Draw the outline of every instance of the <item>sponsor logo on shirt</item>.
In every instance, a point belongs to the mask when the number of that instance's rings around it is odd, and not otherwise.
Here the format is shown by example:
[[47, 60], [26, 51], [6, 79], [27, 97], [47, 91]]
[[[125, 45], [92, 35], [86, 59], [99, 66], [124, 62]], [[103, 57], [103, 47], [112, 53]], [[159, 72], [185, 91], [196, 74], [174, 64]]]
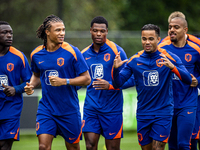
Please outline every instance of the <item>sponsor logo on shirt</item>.
[[44, 62], [45, 61], [39, 61], [38, 64], [40, 64]]
[[185, 59], [188, 63], [189, 62], [192, 60], [192, 55], [190, 54], [185, 54]]
[[104, 72], [103, 65], [101, 64], [92, 64], [90, 67], [93, 80], [94, 79], [99, 78], [103, 78], [104, 76]]
[[160, 64], [158, 63], [162, 62], [164, 61], [162, 59], [158, 59], [156, 60], [156, 64], [158, 67], [162, 67], [163, 65], [164, 64]]
[[10, 134], [15, 134], [15, 132], [10, 132]]
[[62, 58], [58, 58], [57, 61], [58, 66], [60, 66], [60, 67], [64, 65], [64, 58], [60, 57]]
[[87, 60], [91, 58], [92, 57], [86, 57], [85, 60]]
[[116, 132], [112, 133], [109, 133], [109, 135], [114, 135]]
[[192, 114], [194, 112], [189, 112], [188, 110], [187, 114]]
[[7, 70], [10, 72], [14, 70], [14, 64], [12, 63], [8, 63], [7, 66]]
[[57, 70], [46, 70], [45, 73], [45, 82], [47, 85], [51, 85], [50, 81], [49, 80], [49, 76], [54, 76], [59, 77], [59, 74]]
[[149, 71], [144, 71], [143, 74], [143, 81], [145, 86], [157, 86], [159, 83], [159, 75], [158, 71], [154, 70], [147, 70]]
[[3, 84], [7, 86], [8, 86], [8, 79], [7, 75], [0, 75], [0, 90], [4, 90], [4, 87], [1, 85]]
[[137, 63], [137, 65], [143, 65], [143, 63]]
[[168, 135], [160, 135], [160, 137], [166, 137]]
[[111, 54], [107, 53], [104, 55], [104, 59], [106, 62], [110, 60], [110, 55]]

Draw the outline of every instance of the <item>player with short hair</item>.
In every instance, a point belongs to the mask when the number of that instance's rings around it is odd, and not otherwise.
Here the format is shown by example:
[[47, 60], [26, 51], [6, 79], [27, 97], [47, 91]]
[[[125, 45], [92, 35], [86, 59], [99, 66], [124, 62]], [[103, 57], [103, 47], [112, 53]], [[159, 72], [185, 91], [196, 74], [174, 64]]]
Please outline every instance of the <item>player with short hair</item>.
[[[184, 19], [186, 19], [185, 15], [181, 12], [179, 11], [174, 11], [176, 12], [172, 12], [168, 18], [168, 22], [169, 24], [171, 20], [176, 17], [180, 17]], [[186, 34], [185, 37], [186, 39], [199, 45], [200, 45], [200, 40], [195, 36], [190, 34]], [[170, 40], [170, 36], [169, 36], [165, 37], [165, 38], [160, 41], [162, 42], [169, 41]]]
[[[190, 150], [190, 140], [191, 138], [196, 116], [197, 100], [198, 96], [197, 91], [197, 87], [196, 87], [200, 80], [199, 75], [196, 79], [194, 76], [191, 85], [187, 85], [181, 82], [177, 76], [174, 76], [173, 81], [173, 85], [174, 103], [175, 101], [174, 110], [174, 114], [173, 118], [172, 127], [169, 140], [169, 150]], [[187, 22], [184, 18], [176, 17], [171, 20], [169, 24], [168, 34], [171, 39], [158, 45], [160, 46], [158, 47], [165, 48], [179, 56], [183, 63], [187, 69], [192, 75], [196, 75], [196, 69], [200, 64], [200, 50], [199, 46], [190, 41], [185, 39], [185, 35], [187, 34], [188, 28]]]
[[79, 103], [76, 86], [84, 86], [90, 84], [91, 80], [88, 72], [88, 68], [82, 55], [79, 50], [79, 49], [64, 41], [65, 33], [65, 26], [62, 20], [58, 17], [54, 15], [51, 15], [46, 17], [42, 25], [41, 24], [37, 31], [37, 36], [43, 40], [44, 44], [34, 49], [31, 54], [31, 66], [33, 73], [30, 83], [27, 83], [25, 90], [28, 95], [32, 94], [34, 91], [33, 89], [38, 86], [41, 81], [42, 91], [42, 97], [39, 103], [37, 114], [36, 123], [36, 131], [39, 141], [39, 150], [47, 149], [51, 149], [53, 138], [57, 135], [61, 135], [65, 140], [65, 145], [68, 150], [80, 150], [79, 142], [81, 138], [82, 132], [81, 116], [80, 114]]
[[[119, 52], [123, 60], [128, 58], [127, 57], [123, 49], [115, 43], [107, 39], [108, 29], [108, 23], [106, 19], [102, 16], [98, 16], [93, 18], [91, 22], [90, 29], [91, 36], [93, 43], [84, 49], [82, 53], [89, 67], [89, 71], [92, 81], [90, 85], [87, 88], [86, 96], [84, 105], [83, 120], [85, 122], [85, 126], [83, 128], [84, 138], [85, 136], [86, 148], [88, 150], [97, 150], [100, 135], [103, 135], [105, 138], [105, 142], [107, 150], [120, 150], [120, 141], [123, 136], [123, 120], [122, 116], [123, 106], [123, 98], [122, 91], [118, 89], [114, 89], [112, 85], [112, 81], [111, 72], [113, 64], [113, 61], [117, 53]], [[107, 88], [109, 90], [103, 90]]]
[[157, 48], [157, 44], [159, 43], [160, 39], [160, 29], [158, 26], [151, 24], [147, 24], [142, 27], [141, 31], [141, 35], [142, 45], [144, 49], [131, 57], [124, 67], [121, 71], [118, 68], [126, 61], [122, 61], [118, 53], [114, 61], [113, 78], [113, 84], [115, 88], [121, 87], [132, 75], [134, 75], [136, 88], [138, 94], [137, 99], [138, 99], [137, 106], [137, 124], [138, 140], [143, 150], [153, 150], [151, 149], [160, 150], [164, 150], [164, 149], [169, 137], [171, 126], [173, 111], [173, 105], [172, 82], [172, 74], [174, 73], [184, 82], [191, 85], [191, 77], [189, 73], [184, 66], [179, 58], [174, 54], [164, 49]]
[[[14, 141], [19, 141], [20, 121], [20, 117], [23, 105], [23, 98], [22, 94], [24, 91], [24, 87], [26, 84], [26, 82], [30, 80], [32, 74], [26, 57], [22, 52], [11, 46], [13, 41], [13, 31], [9, 23], [4, 21], [0, 21], [0, 65], [1, 63], [0, 72], [0, 149], [3, 150], [11, 150], [13, 142]], [[22, 79], [23, 83], [20, 83]]]
[[[199, 138], [200, 124], [200, 113], [199, 115], [200, 111], [200, 107], [197, 107], [197, 111], [195, 124], [194, 129], [192, 134], [191, 143], [191, 150], [197, 150], [197, 143]], [[199, 47], [200, 45], [200, 41], [198, 37], [197, 36], [199, 35], [195, 35], [187, 34], [185, 36], [186, 40], [190, 41], [198, 45]], [[183, 13], [179, 11], [174, 11], [176, 12], [172, 12], [168, 18], [168, 24], [173, 18], [177, 17], [180, 17], [184, 19], [186, 18], [184, 14]], [[168, 36], [164, 38], [161, 42], [170, 41], [170, 37]], [[197, 71], [197, 75], [194, 76], [199, 76], [199, 72], [198, 70], [200, 69], [196, 69]], [[199, 106], [198, 104], [197, 106]]]

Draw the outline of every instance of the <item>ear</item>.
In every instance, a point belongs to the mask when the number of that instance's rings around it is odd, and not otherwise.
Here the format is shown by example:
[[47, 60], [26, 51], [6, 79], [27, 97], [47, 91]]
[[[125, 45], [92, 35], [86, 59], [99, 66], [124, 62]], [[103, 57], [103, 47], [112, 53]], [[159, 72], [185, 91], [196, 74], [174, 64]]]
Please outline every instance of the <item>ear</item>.
[[161, 37], [158, 36], [158, 44], [160, 42], [161, 38]]
[[90, 27], [90, 33], [92, 33], [92, 27]]
[[184, 28], [185, 34], [188, 32], [188, 27], [186, 27]]
[[46, 35], [49, 35], [50, 33], [50, 32], [47, 28], [45, 31]]

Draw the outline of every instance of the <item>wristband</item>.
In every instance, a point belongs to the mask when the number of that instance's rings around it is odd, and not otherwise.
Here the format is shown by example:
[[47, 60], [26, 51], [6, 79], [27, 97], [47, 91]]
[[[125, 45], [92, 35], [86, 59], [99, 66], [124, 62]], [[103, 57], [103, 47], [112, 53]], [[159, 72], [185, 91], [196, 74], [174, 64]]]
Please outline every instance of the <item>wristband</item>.
[[67, 77], [66, 82], [67, 80], [67, 85], [71, 84], [70, 83], [69, 79]]

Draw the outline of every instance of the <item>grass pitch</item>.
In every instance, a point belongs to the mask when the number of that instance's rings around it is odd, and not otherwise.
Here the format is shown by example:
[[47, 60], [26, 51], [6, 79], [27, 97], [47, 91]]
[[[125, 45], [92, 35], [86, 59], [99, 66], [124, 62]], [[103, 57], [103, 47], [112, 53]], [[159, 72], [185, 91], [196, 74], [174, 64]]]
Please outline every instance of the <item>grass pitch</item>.
[[[35, 134], [26, 134], [24, 133], [20, 135], [20, 141], [17, 141], [13, 143], [13, 145], [12, 150], [38, 150], [38, 140]], [[138, 143], [137, 136], [137, 135], [136, 131], [124, 131], [124, 138], [121, 139], [121, 150], [141, 150], [141, 149]], [[54, 138], [52, 145], [52, 150], [66, 150], [64, 142], [64, 140], [61, 136], [57, 136], [57, 138]], [[98, 146], [98, 150], [106, 150], [104, 137], [101, 136], [99, 142]], [[86, 150], [84, 138], [80, 142], [80, 149], [82, 150]], [[165, 150], [167, 150], [168, 149], [166, 145], [166, 147]]]

